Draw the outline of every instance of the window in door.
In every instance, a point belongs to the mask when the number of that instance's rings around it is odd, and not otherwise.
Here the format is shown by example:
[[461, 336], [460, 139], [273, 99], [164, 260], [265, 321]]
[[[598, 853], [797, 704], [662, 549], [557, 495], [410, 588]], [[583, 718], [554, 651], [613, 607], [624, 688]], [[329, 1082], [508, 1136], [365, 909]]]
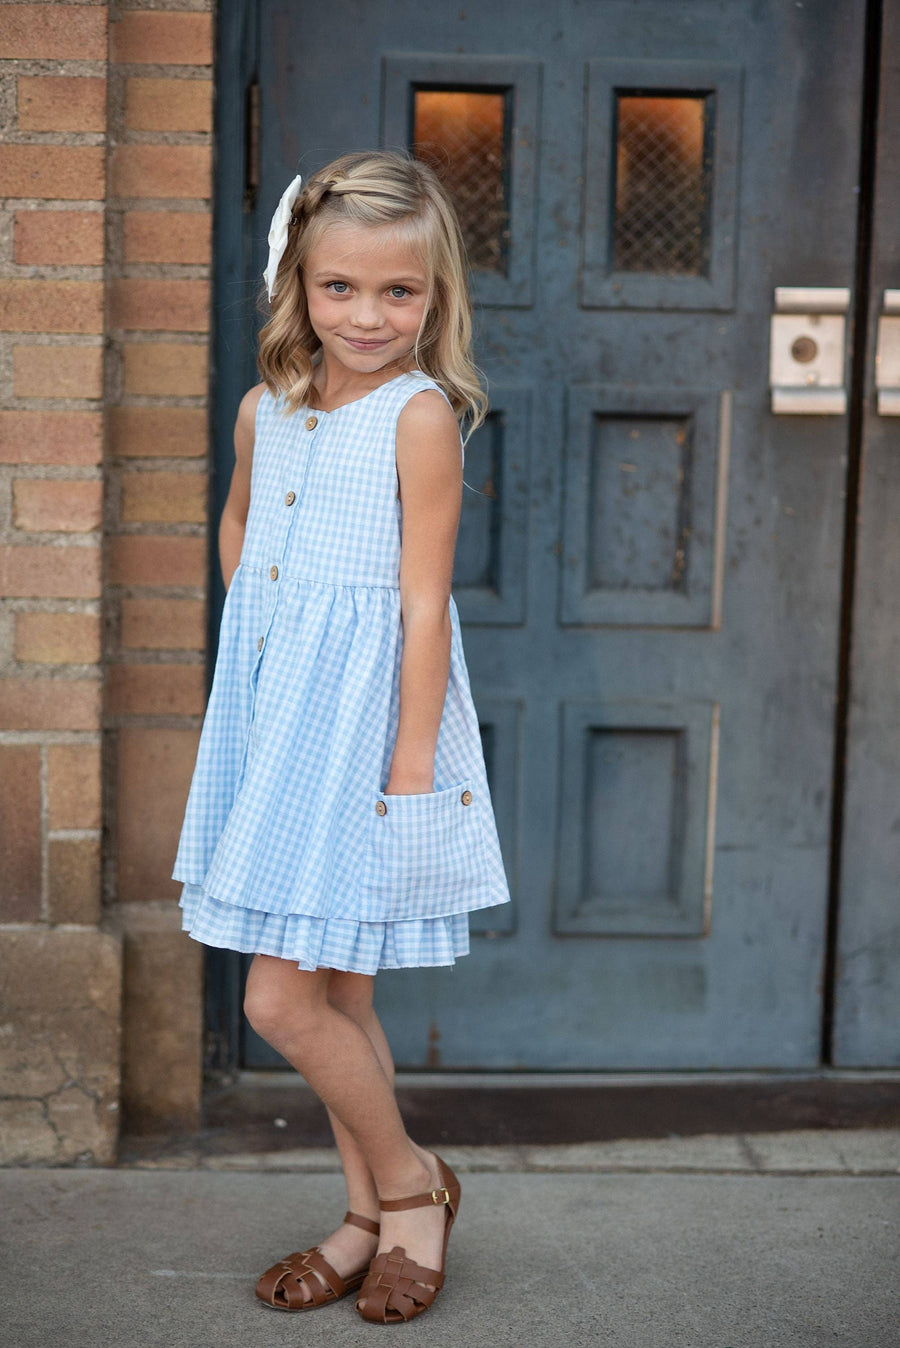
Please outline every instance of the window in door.
[[581, 304], [588, 308], [728, 310], [734, 305], [741, 68], [738, 64], [695, 61], [596, 61], [588, 62]]
[[616, 174], [613, 243], [613, 269], [618, 272], [658, 273], [668, 275], [707, 275], [709, 259], [709, 202], [712, 132], [709, 96], [652, 96], [618, 93], [616, 99]]

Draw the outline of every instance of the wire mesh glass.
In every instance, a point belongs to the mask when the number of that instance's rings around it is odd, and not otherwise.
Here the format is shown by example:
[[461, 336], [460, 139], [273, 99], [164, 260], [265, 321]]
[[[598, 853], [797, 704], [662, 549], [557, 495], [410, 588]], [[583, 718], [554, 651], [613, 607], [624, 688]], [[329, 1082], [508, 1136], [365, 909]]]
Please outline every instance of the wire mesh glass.
[[430, 165], [436, 172], [455, 204], [472, 269], [505, 275], [509, 233], [509, 213], [506, 153], [506, 97], [504, 93], [443, 90], [416, 90], [414, 97], [414, 154]]
[[616, 179], [613, 263], [614, 271], [664, 274], [703, 275], [708, 271], [709, 196], [710, 186], [708, 106], [706, 97], [618, 94], [617, 98]]

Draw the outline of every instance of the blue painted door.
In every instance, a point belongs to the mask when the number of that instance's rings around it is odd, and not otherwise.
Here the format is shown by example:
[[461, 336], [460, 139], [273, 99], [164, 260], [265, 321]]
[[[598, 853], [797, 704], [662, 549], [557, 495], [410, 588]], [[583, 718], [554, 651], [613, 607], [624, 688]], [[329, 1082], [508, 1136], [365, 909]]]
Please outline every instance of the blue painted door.
[[[446, 176], [459, 202], [473, 257], [478, 359], [490, 382], [492, 417], [470, 445], [454, 584], [514, 905], [473, 919], [473, 951], [454, 968], [379, 975], [377, 1000], [399, 1063], [409, 1066], [499, 1068], [803, 1067], [819, 1061], [826, 946], [848, 416], [773, 416], [768, 398], [769, 320], [775, 286], [853, 286], [865, 18], [864, 1], [691, 4], [497, 0], [484, 6], [425, 6], [406, 0], [330, 4], [262, 0], [223, 17], [223, 62], [258, 73], [246, 106], [220, 99], [220, 136], [236, 157], [220, 157], [220, 219], [234, 217], [245, 113], [251, 125], [243, 233], [223, 224], [218, 261], [220, 438], [226, 446], [239, 394], [253, 378], [239, 338], [264, 260], [268, 217], [288, 180], [351, 148], [418, 144]], [[249, 1040], [246, 1062], [269, 1062], [260, 1043]]]

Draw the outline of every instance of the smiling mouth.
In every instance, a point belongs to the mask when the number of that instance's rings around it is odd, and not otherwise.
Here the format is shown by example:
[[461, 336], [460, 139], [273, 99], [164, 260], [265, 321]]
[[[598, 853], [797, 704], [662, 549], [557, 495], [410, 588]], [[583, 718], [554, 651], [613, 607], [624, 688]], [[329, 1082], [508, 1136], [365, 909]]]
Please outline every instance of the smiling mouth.
[[373, 349], [387, 345], [390, 339], [359, 339], [348, 337], [343, 337], [348, 344], [365, 349]]

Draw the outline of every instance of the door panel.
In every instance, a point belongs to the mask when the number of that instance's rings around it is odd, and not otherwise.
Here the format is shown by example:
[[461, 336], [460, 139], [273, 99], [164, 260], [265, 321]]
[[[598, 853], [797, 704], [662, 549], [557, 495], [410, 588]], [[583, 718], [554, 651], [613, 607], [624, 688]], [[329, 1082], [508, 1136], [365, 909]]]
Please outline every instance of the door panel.
[[[346, 149], [406, 143], [438, 105], [415, 94], [502, 94], [502, 162], [484, 188], [509, 230], [475, 275], [478, 361], [491, 383], [492, 417], [469, 446], [454, 586], [514, 905], [473, 923], [472, 954], [453, 968], [380, 974], [375, 995], [399, 1063], [407, 1066], [509, 1068], [800, 1067], [818, 1062], [836, 682], [847, 418], [773, 415], [768, 410], [768, 319], [775, 285], [852, 285], [864, 15], [862, 0], [803, 7], [745, 1], [688, 4], [497, 0], [478, 9], [378, 0], [364, 6], [259, 0], [260, 174], [246, 276], [262, 272], [270, 213], [297, 166], [306, 175]], [[469, 111], [487, 137], [491, 99]]]
[[572, 385], [569, 390], [566, 439], [563, 452], [564, 497], [562, 506], [560, 624], [569, 627], [719, 627], [721, 619], [725, 513], [727, 506], [727, 436], [731, 422], [731, 398], [706, 389]]
[[883, 381], [900, 384], [896, 359], [891, 372], [885, 357], [893, 323], [896, 343], [900, 313], [886, 314], [886, 292], [900, 290], [900, 174], [896, 132], [900, 116], [900, 9], [890, 4], [884, 7], [868, 322], [857, 562], [854, 604], [847, 765], [834, 1030], [834, 1061], [843, 1066], [886, 1066], [900, 1064], [900, 706], [900, 426], [900, 399], [881, 396], [881, 414], [876, 388], [878, 338], [881, 327]]

